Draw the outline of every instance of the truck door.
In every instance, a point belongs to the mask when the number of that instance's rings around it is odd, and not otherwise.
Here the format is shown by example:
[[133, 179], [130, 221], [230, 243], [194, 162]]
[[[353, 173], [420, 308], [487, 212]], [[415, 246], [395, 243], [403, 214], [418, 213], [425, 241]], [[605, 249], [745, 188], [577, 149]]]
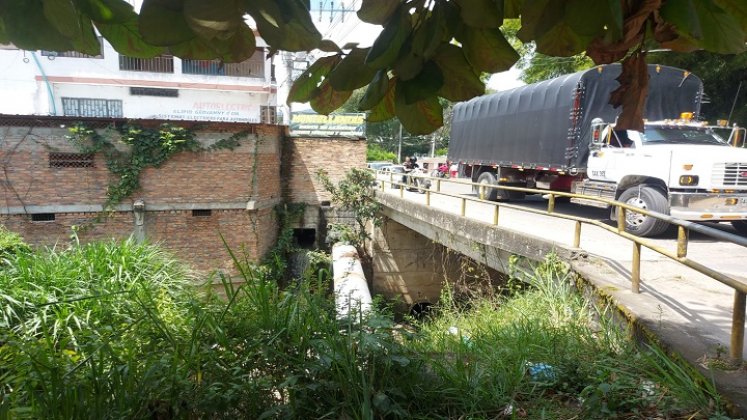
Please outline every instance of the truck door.
[[628, 132], [624, 130], [613, 131], [608, 129], [605, 133], [606, 137], [600, 148], [596, 150], [592, 150], [589, 156], [588, 174], [590, 179], [597, 181], [611, 181], [615, 182], [619, 181], [622, 176], [621, 170], [627, 165], [623, 163], [635, 154], [635, 145], [628, 135]]

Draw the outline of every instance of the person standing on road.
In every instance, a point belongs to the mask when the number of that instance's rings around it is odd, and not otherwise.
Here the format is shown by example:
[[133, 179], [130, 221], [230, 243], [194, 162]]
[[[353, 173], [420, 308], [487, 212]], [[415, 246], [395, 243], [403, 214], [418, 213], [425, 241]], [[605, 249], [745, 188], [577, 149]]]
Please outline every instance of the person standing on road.
[[456, 178], [458, 174], [458, 165], [456, 162], [452, 162], [451, 166], [450, 167], [450, 177], [452, 178]]

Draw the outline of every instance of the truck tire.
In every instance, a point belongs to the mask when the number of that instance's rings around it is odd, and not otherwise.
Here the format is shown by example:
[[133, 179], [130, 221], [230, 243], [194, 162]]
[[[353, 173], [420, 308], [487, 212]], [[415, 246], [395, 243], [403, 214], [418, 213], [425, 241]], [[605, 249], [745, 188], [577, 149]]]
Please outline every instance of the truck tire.
[[731, 221], [731, 223], [734, 228], [737, 232], [739, 234], [745, 236], [747, 236], [747, 220], [740, 220], [738, 221]]
[[492, 201], [497, 201], [498, 195], [498, 188], [488, 188], [488, 186], [493, 186], [497, 185], [496, 178], [494, 174], [490, 172], [484, 172], [480, 174], [477, 181], [480, 185], [477, 190], [477, 194], [480, 199]]
[[[642, 208], [651, 211], [668, 214], [668, 202], [665, 195], [660, 189], [647, 185], [641, 185], [632, 187], [624, 191], [620, 196], [618, 200], [629, 205]], [[626, 223], [625, 230], [637, 236], [646, 237], [659, 235], [668, 229], [669, 224], [665, 221], [633, 212], [626, 211]]]

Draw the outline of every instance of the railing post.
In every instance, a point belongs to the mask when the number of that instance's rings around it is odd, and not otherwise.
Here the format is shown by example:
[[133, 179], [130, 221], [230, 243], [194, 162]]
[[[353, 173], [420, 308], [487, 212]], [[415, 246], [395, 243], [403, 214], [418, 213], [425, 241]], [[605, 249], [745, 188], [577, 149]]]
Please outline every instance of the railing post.
[[618, 232], [622, 232], [625, 230], [626, 218], [626, 209], [622, 207], [618, 207], [617, 210], [617, 224]]
[[574, 248], [579, 248], [580, 246], [581, 228], [582, 224], [579, 220], [575, 222], [575, 227], [573, 245]]
[[436, 181], [436, 192], [440, 192], [441, 190], [441, 181], [442, 180], [438, 179]]
[[383, 180], [381, 180], [381, 190], [384, 191], [385, 189], [385, 181]]
[[677, 250], [677, 254], [678, 258], [683, 258], [687, 256], [688, 244], [688, 231], [682, 226], [678, 226]]
[[640, 293], [640, 267], [641, 247], [640, 243], [634, 241], [633, 246], [633, 254], [631, 272], [631, 284], [633, 293]]
[[404, 196], [405, 185], [400, 185], [400, 198], [403, 198]]
[[462, 198], [461, 205], [461, 215], [463, 218], [466, 214], [466, 198]]
[[745, 322], [746, 297], [745, 293], [735, 289], [732, 319], [732, 327], [730, 345], [730, 356], [732, 360], [741, 363], [743, 359], [744, 342]]
[[553, 213], [555, 206], [555, 198], [554, 194], [550, 194], [549, 196], [547, 212], [549, 213]]
[[432, 191], [428, 190], [426, 192], [426, 206], [428, 207], [430, 206], [431, 196], [431, 192]]
[[493, 223], [494, 225], [498, 225], [499, 219], [499, 212], [500, 206], [497, 204], [495, 204], [494, 209], [493, 219]]

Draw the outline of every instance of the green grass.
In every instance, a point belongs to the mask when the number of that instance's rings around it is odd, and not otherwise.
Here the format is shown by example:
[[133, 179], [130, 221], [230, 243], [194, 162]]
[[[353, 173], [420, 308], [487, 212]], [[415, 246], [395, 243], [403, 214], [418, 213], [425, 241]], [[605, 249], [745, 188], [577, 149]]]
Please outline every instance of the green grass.
[[[342, 321], [337, 319], [325, 269], [307, 273], [307, 278], [281, 289], [268, 268], [237, 261], [241, 272], [241, 283], [224, 277], [221, 297], [198, 286], [185, 269], [157, 247], [127, 241], [76, 246], [37, 253], [12, 253], [0, 270], [0, 418], [76, 419], [81, 418], [351, 418], [585, 418], [704, 417], [721, 414], [721, 404], [711, 384], [670, 360], [658, 349], [637, 350], [624, 333], [600, 317], [598, 311], [574, 291], [570, 275], [552, 258], [531, 273], [515, 273], [530, 285], [510, 287], [511, 293], [456, 304], [447, 291], [435, 315], [422, 323], [397, 324], [389, 311], [381, 308], [365, 319], [355, 314]], [[316, 266], [324, 266], [322, 257], [315, 255]]]

